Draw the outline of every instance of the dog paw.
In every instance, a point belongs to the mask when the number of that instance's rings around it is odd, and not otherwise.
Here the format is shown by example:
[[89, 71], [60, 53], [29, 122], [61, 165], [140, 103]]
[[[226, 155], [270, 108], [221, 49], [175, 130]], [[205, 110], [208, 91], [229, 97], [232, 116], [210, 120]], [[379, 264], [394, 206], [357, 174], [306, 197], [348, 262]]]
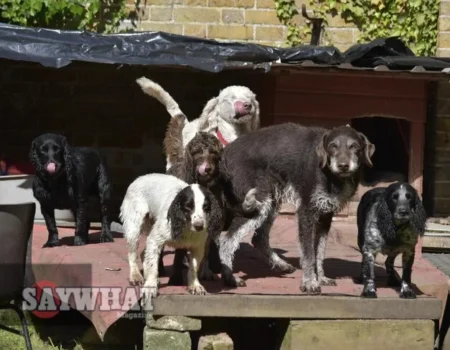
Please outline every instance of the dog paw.
[[75, 236], [74, 241], [74, 246], [82, 246], [88, 244], [88, 240], [87, 238], [83, 238], [80, 236]]
[[400, 298], [407, 299], [416, 299], [416, 295], [412, 288], [409, 286], [405, 285], [403, 286], [402, 287], [400, 293]]
[[389, 276], [387, 282], [387, 286], [392, 287], [400, 287], [401, 285], [400, 281], [394, 276]]
[[286, 263], [285, 265], [275, 268], [284, 274], [290, 274], [296, 271], [296, 269], [295, 267], [291, 265]]
[[320, 285], [323, 286], [337, 286], [336, 280], [326, 277], [322, 277], [320, 280]]
[[143, 286], [141, 290], [142, 295], [141, 302], [141, 307], [145, 309], [152, 309], [151, 306], [151, 300], [156, 297], [158, 293], [158, 289], [157, 286]]
[[202, 280], [211, 281], [215, 281], [219, 279], [219, 277], [215, 274], [208, 268], [204, 268], [200, 275], [200, 279]]
[[175, 274], [177, 275], [172, 275], [169, 279], [168, 284], [174, 286], [182, 286], [184, 284], [183, 281], [183, 276], [180, 274]]
[[364, 287], [363, 291], [361, 295], [362, 297], [369, 298], [377, 298], [377, 294], [374, 288], [372, 287]]
[[56, 238], [52, 238], [47, 241], [42, 247], [44, 248], [51, 247], [55, 247], [60, 245], [60, 241], [59, 241], [58, 237], [54, 237]]
[[136, 285], [139, 286], [144, 284], [144, 279], [142, 275], [138, 272], [139, 273], [134, 273], [130, 275], [129, 283], [132, 285]]
[[110, 233], [102, 233], [100, 236], [100, 241], [101, 243], [114, 242], [114, 239]]
[[195, 284], [188, 287], [188, 291], [190, 294], [197, 295], [204, 295], [206, 294], [206, 290], [205, 289], [202, 285], [198, 284]]
[[321, 292], [321, 288], [319, 283], [315, 280], [311, 281], [309, 281], [303, 282], [301, 288], [300, 288], [303, 293], [310, 294], [320, 294]]
[[236, 288], [237, 287], [242, 287], [246, 286], [246, 284], [244, 280], [238, 277], [232, 275], [230, 276], [225, 276], [225, 278], [223, 278], [224, 285], [227, 286]]

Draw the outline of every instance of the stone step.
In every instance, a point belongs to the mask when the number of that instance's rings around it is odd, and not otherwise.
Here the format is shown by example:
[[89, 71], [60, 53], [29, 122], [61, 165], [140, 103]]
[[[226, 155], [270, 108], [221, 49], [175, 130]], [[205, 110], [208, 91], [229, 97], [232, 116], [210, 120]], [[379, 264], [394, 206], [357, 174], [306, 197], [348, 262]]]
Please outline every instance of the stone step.
[[304, 320], [300, 321], [291, 321], [280, 350], [314, 349], [315, 350], [344, 350], [353, 349], [376, 350], [382, 349], [387, 350], [396, 350], [400, 349], [417, 350], [431, 350], [434, 346], [434, 322], [430, 320]]
[[450, 251], [450, 225], [446, 225], [433, 222], [427, 222], [427, 229], [423, 238], [422, 245], [422, 249], [425, 251], [436, 251], [443, 252]]

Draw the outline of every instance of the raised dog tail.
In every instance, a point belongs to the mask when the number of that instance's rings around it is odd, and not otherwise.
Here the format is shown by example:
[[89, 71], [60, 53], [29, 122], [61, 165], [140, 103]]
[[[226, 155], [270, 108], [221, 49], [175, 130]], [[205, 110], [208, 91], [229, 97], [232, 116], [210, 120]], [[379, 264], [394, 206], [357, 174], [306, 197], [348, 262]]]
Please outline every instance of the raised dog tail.
[[186, 119], [185, 115], [179, 115], [171, 118], [168, 125], [163, 143], [164, 147], [164, 151], [168, 160], [169, 164], [176, 164], [182, 162], [184, 157], [183, 138], [182, 132], [185, 125]]
[[142, 77], [136, 80], [137, 84], [141, 87], [144, 93], [156, 99], [165, 106], [169, 114], [174, 118], [181, 115], [185, 116], [179, 107], [177, 103], [168, 92], [163, 89], [160, 85], [149, 79], [145, 77]]

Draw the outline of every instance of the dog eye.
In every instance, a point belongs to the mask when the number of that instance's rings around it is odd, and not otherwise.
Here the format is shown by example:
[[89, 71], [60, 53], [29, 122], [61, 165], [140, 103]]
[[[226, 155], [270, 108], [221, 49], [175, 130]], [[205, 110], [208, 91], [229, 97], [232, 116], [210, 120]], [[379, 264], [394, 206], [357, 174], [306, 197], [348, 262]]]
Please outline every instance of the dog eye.
[[355, 150], [359, 149], [359, 148], [358, 144], [354, 143], [352, 144], [351, 144], [349, 148], [353, 150]]
[[205, 202], [203, 205], [203, 209], [204, 211], [208, 211], [210, 208], [210, 204], [209, 202]]
[[394, 201], [395, 200], [398, 200], [399, 196], [398, 192], [397, 194], [396, 192], [393, 196]]
[[405, 195], [406, 199], [410, 200], [411, 198], [411, 194], [410, 193], [406, 193]]

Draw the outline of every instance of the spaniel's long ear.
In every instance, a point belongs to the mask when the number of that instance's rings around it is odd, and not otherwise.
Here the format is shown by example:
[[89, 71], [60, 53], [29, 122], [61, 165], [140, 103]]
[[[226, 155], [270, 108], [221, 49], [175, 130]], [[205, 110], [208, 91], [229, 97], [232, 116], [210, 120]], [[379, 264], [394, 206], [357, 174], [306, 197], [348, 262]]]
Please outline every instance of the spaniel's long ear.
[[395, 239], [396, 234], [396, 230], [392, 213], [389, 208], [388, 203], [389, 199], [388, 193], [384, 193], [379, 199], [379, 203], [377, 211], [377, 224], [378, 228], [383, 236], [387, 237], [389, 239]]
[[425, 209], [421, 200], [417, 192], [417, 191], [414, 190], [415, 194], [414, 195], [414, 205], [412, 209], [413, 213], [412, 220], [412, 224], [417, 233], [421, 236], [423, 236], [425, 232], [426, 228], [426, 224], [427, 216]]
[[208, 232], [215, 241], [220, 235], [224, 227], [224, 219], [222, 209], [218, 201], [211, 191], [205, 189], [204, 192], [206, 195], [210, 204], [208, 209], [207, 207], [205, 212], [207, 218]]
[[29, 157], [30, 161], [34, 167], [37, 174], [41, 173], [44, 169], [41, 163], [40, 162], [37, 152], [37, 141], [38, 140], [34, 139], [31, 144], [30, 150], [29, 153]]
[[260, 107], [259, 103], [256, 98], [256, 96], [254, 96], [253, 101], [252, 101], [255, 107], [255, 111], [251, 122], [251, 131], [254, 131], [260, 128]]
[[217, 128], [218, 124], [218, 113], [217, 109], [218, 109], [219, 98], [218, 96], [209, 100], [205, 106], [199, 118], [199, 131], [203, 131], [208, 132]]
[[319, 158], [319, 164], [320, 168], [324, 168], [327, 164], [328, 163], [328, 159], [325, 142], [328, 134], [328, 132], [327, 131], [322, 137], [319, 143], [316, 147], [316, 152]]
[[192, 155], [189, 151], [189, 147], [186, 147], [184, 154], [183, 165], [183, 176], [182, 180], [189, 184], [194, 183], [196, 182], [197, 176], [197, 169], [195, 169], [195, 167]]
[[359, 135], [364, 144], [364, 154], [365, 164], [369, 167], [373, 167], [373, 165], [371, 159], [375, 151], [375, 145], [371, 143], [370, 142], [366, 136], [362, 133], [358, 132]]
[[74, 173], [76, 170], [74, 164], [73, 152], [71, 147], [68, 142], [66, 137], [61, 135], [60, 134], [61, 142], [63, 147], [63, 151], [64, 165], [68, 183], [69, 183], [69, 195], [73, 188], [74, 183], [75, 179], [75, 175]]
[[174, 199], [169, 208], [167, 215], [167, 220], [169, 221], [171, 229], [171, 235], [172, 239], [176, 239], [182, 235], [185, 222], [185, 218], [183, 210], [183, 206], [185, 202], [185, 195], [184, 191], [180, 191]]

